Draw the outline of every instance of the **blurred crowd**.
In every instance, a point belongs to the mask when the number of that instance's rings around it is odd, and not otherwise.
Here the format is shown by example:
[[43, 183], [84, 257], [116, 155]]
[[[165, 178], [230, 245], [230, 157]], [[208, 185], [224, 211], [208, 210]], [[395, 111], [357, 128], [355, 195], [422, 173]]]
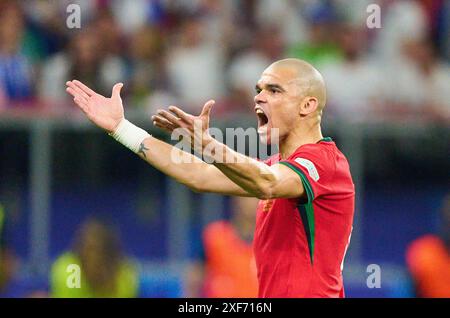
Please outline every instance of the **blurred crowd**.
[[[409, 119], [442, 122], [450, 121], [450, 2], [443, 0], [361, 0], [349, 2], [342, 0], [71, 0], [56, 1], [38, 0], [5, 0], [0, 2], [0, 110], [12, 112], [22, 111], [64, 115], [75, 109], [65, 91], [65, 81], [77, 78], [102, 94], [109, 95], [114, 82], [124, 82], [123, 98], [128, 109], [138, 109], [151, 113], [157, 108], [176, 103], [190, 111], [199, 111], [207, 99], [214, 98], [217, 102], [214, 116], [231, 116], [252, 111], [255, 84], [261, 73], [272, 61], [285, 57], [302, 58], [314, 64], [325, 76], [328, 89], [328, 116], [356, 121], [401, 120]], [[81, 28], [69, 28], [66, 22], [72, 12], [67, 12], [67, 6], [73, 2], [81, 7]], [[366, 9], [370, 3], [377, 3], [381, 9], [381, 28], [367, 28], [366, 20], [375, 12]]]
[[[440, 0], [121, 0], [0, 0], [0, 118], [9, 114], [64, 116], [80, 114], [65, 91], [66, 80], [78, 79], [103, 95], [110, 95], [112, 87], [116, 82], [124, 82], [123, 99], [127, 109], [149, 114], [161, 107], [176, 104], [191, 112], [199, 112], [206, 100], [213, 98], [217, 101], [213, 116], [221, 118], [252, 113], [255, 85], [262, 71], [274, 60], [289, 57], [304, 59], [318, 68], [325, 77], [328, 93], [327, 117], [359, 122], [398, 121], [412, 120], [448, 125], [450, 117], [450, 1]], [[139, 294], [139, 279], [135, 263], [122, 252], [118, 235], [109, 225], [96, 220], [89, 220], [81, 226], [71, 246], [55, 260], [50, 272], [47, 295], [58, 297], [133, 297]], [[228, 297], [222, 291], [241, 293], [246, 297], [252, 297], [255, 289], [254, 270], [251, 248], [254, 202], [233, 200], [233, 216], [230, 221], [223, 220], [207, 225], [202, 234], [202, 248], [188, 275], [186, 296]], [[449, 294], [448, 272], [450, 200], [446, 199], [442, 229], [438, 234], [419, 238], [407, 249], [407, 265], [418, 296], [431, 297]], [[5, 212], [0, 205], [0, 297], [29, 295], [32, 288], [15, 282], [19, 265], [7, 239], [8, 224]], [[82, 289], [66, 289], [67, 264], [82, 264]], [[81, 28], [68, 28], [67, 21], [73, 11], [67, 12], [68, 5], [74, 3], [81, 7]], [[369, 28], [365, 22], [375, 12], [367, 9], [373, 2], [381, 7], [380, 28]], [[233, 262], [228, 259], [231, 250], [235, 251]]]

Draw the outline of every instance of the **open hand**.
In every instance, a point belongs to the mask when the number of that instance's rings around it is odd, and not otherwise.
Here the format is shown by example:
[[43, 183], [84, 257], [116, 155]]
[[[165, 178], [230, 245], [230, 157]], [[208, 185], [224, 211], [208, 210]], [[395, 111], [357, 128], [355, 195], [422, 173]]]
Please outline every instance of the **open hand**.
[[211, 110], [215, 102], [214, 100], [209, 100], [204, 106], [200, 114], [196, 116], [187, 113], [175, 106], [171, 106], [167, 109], [170, 111], [162, 110], [158, 110], [157, 115], [152, 116], [152, 120], [154, 125], [170, 133], [171, 133], [176, 129], [183, 129], [191, 138], [192, 147], [199, 146], [204, 147], [213, 138], [208, 134], [210, 115]]
[[123, 86], [122, 83], [115, 84], [112, 90], [112, 94], [111, 98], [107, 98], [95, 92], [81, 82], [76, 80], [66, 82], [67, 87], [66, 91], [73, 96], [75, 104], [81, 109], [92, 122], [109, 133], [114, 131], [124, 117], [124, 110], [121, 97], [120, 96], [120, 92]]

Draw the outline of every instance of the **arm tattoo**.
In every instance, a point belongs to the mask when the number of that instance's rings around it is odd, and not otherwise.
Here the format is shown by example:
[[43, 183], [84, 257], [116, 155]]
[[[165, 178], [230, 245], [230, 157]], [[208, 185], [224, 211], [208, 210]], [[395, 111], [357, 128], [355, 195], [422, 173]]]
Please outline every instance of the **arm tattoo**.
[[142, 154], [142, 155], [145, 159], [146, 157], [145, 151], [148, 150], [149, 150], [149, 149], [145, 147], [144, 142], [142, 142], [139, 147], [139, 149], [138, 154]]

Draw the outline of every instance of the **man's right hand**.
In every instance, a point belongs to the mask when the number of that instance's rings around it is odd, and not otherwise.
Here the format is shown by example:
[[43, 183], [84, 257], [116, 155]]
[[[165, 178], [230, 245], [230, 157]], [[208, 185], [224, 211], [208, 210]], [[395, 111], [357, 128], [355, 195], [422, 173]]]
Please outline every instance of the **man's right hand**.
[[95, 92], [79, 81], [73, 80], [66, 83], [67, 86], [66, 91], [73, 96], [75, 104], [79, 107], [94, 124], [110, 133], [114, 132], [117, 127], [124, 117], [124, 110], [121, 97], [120, 96], [120, 92], [123, 86], [122, 83], [115, 84], [112, 90], [112, 94], [111, 98], [107, 98]]

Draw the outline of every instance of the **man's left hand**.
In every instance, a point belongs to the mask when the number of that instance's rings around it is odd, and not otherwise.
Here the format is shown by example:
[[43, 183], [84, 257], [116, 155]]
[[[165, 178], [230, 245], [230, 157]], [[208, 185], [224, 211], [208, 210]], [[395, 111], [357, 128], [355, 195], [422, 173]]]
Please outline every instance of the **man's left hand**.
[[196, 152], [203, 153], [203, 149], [213, 140], [212, 136], [208, 133], [210, 114], [211, 110], [215, 102], [214, 100], [209, 100], [203, 107], [201, 113], [197, 116], [192, 115], [187, 113], [175, 106], [171, 106], [167, 109], [170, 111], [162, 110], [158, 110], [157, 115], [152, 116], [152, 120], [154, 125], [170, 133], [179, 128], [183, 129], [185, 133], [187, 133], [191, 141], [191, 146]]

